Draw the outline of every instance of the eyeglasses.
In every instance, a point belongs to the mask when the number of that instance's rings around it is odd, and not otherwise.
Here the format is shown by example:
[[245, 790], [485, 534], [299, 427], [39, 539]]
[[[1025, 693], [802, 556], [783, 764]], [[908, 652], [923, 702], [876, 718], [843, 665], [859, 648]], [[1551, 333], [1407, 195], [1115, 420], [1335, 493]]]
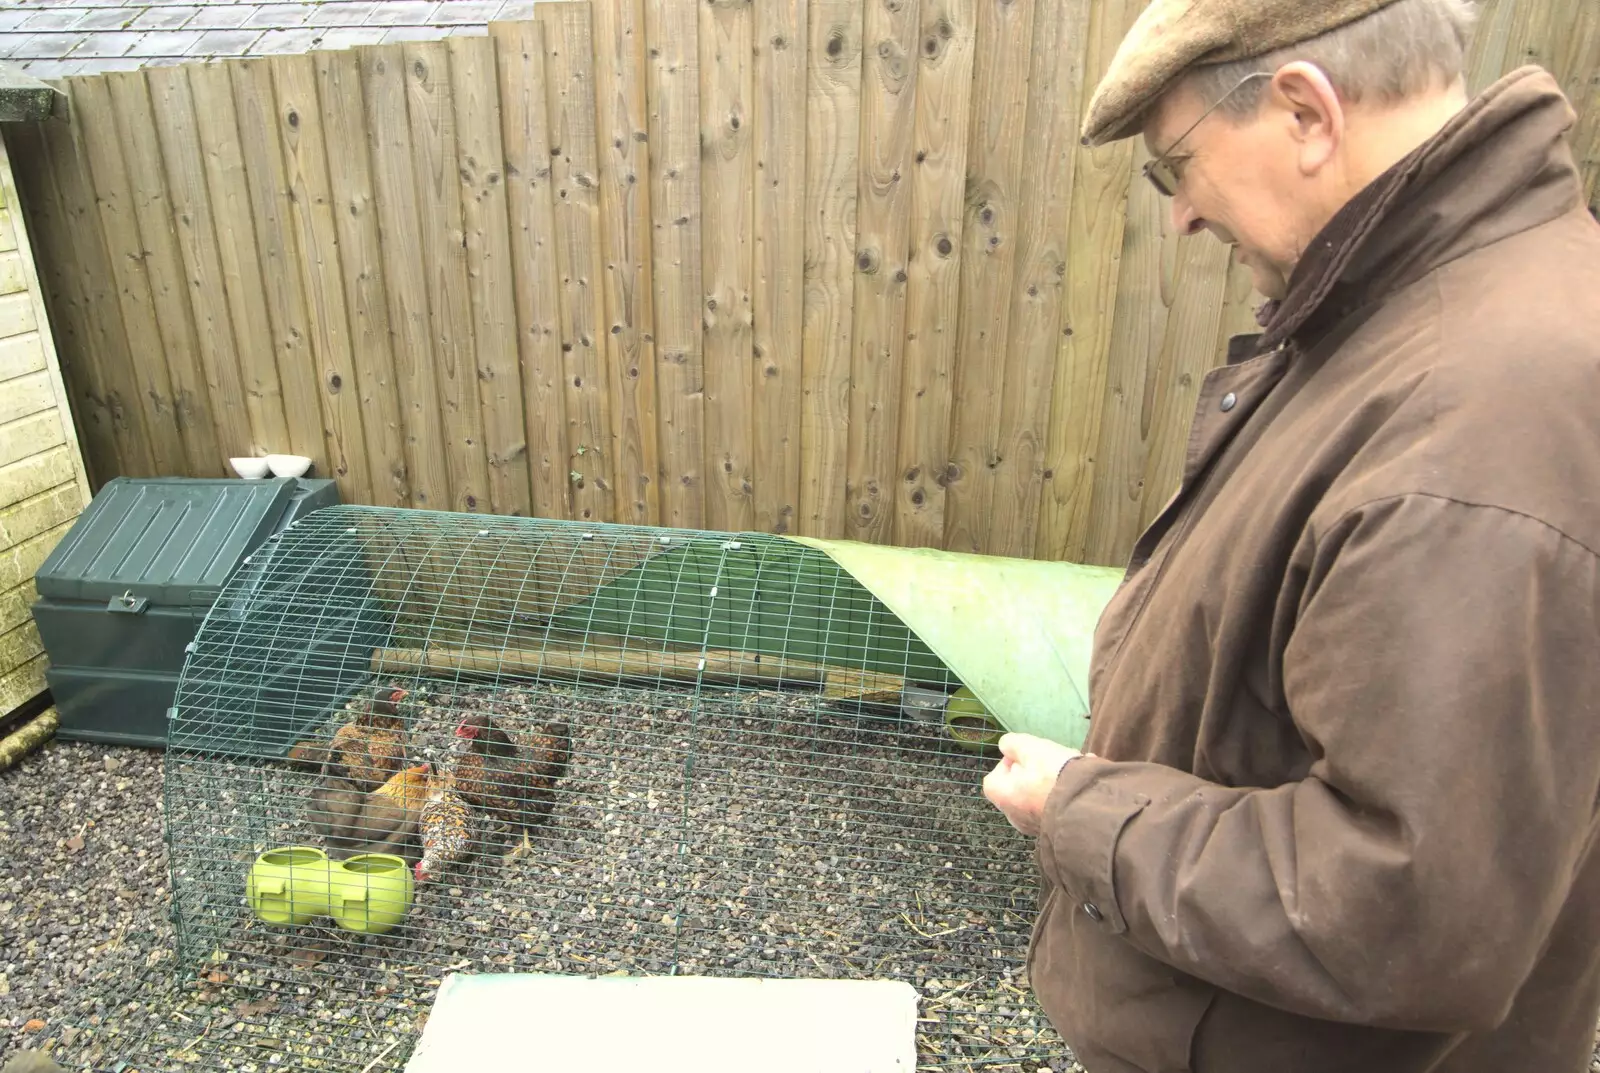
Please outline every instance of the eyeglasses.
[[1164, 197], [1173, 197], [1179, 182], [1179, 177], [1169, 160], [1173, 151], [1206, 117], [1246, 83], [1259, 77], [1270, 77], [1273, 72], [1254, 72], [1244, 77], [1202, 112], [1199, 118], [1175, 140], [1158, 156], [1146, 162], [1142, 169], [1144, 175]]

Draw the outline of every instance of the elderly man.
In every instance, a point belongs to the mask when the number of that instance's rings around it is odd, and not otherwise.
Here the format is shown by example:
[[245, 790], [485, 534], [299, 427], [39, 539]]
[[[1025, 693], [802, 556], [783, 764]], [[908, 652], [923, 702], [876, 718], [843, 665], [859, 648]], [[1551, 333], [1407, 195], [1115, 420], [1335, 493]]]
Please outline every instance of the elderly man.
[[1156, 0], [1133, 27], [1090, 104], [1085, 134], [1091, 144], [1141, 134], [1152, 156], [1145, 175], [1169, 198], [1175, 226], [1232, 244], [1266, 297], [1261, 334], [1239, 338], [1201, 387], [1180, 490], [1134, 549], [1125, 581], [1097, 626], [1086, 753], [1012, 734], [984, 787], [989, 799], [1036, 841], [1045, 894], [1028, 958], [1033, 990], [1090, 1073], [1194, 1070], [1200, 1073], [1576, 1073], [1587, 1068], [1600, 1002], [1600, 231], [1587, 212], [1567, 136], [1575, 115], [1551, 77], [1534, 67], [1515, 71], [1469, 101], [1461, 75], [1471, 13], [1461, 0]]

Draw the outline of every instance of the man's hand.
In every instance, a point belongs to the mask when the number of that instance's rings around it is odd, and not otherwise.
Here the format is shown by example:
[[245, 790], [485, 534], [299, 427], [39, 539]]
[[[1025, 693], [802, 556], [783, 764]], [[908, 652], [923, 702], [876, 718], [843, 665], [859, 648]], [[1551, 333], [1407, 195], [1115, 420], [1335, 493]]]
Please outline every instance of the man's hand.
[[1062, 767], [1070, 760], [1084, 754], [1046, 739], [1024, 734], [1009, 733], [1002, 736], [997, 743], [1003, 757], [984, 779], [983, 787], [986, 798], [1003, 812], [1012, 825], [1026, 835], [1035, 836], [1039, 832], [1044, 805]]

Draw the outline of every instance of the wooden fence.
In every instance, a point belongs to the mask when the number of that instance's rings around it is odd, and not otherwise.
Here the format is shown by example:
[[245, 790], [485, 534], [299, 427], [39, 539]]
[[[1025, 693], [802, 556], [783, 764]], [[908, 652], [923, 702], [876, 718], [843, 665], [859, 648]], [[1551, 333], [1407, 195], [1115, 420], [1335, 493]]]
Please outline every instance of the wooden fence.
[[[312, 456], [349, 502], [806, 534], [1096, 562], [1118, 562], [1175, 485], [1198, 383], [1230, 334], [1253, 325], [1248, 279], [1215, 240], [1174, 236], [1162, 201], [1136, 176], [1144, 149], [1134, 141], [1088, 152], [1076, 140], [1082, 104], [1143, 0], [600, 0], [541, 4], [533, 21], [492, 25], [490, 35], [66, 79], [73, 119], [11, 133], [62, 355], [93, 474], [222, 474], [228, 456], [284, 450]], [[1600, 169], [1600, 7], [1591, 0], [1488, 0], [1473, 57], [1473, 88], [1526, 61], [1550, 67], [1584, 112], [1576, 140], [1592, 189]]]

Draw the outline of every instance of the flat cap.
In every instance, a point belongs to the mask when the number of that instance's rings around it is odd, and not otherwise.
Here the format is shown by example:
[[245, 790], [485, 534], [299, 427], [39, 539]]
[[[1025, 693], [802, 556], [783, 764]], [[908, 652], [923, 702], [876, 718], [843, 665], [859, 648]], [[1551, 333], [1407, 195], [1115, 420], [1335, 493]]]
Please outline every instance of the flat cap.
[[1133, 23], [1090, 100], [1082, 132], [1085, 144], [1098, 145], [1139, 134], [1144, 112], [1177, 77], [1192, 67], [1236, 61], [1262, 55], [1316, 36], [1370, 14], [1396, 0], [1153, 0]]

